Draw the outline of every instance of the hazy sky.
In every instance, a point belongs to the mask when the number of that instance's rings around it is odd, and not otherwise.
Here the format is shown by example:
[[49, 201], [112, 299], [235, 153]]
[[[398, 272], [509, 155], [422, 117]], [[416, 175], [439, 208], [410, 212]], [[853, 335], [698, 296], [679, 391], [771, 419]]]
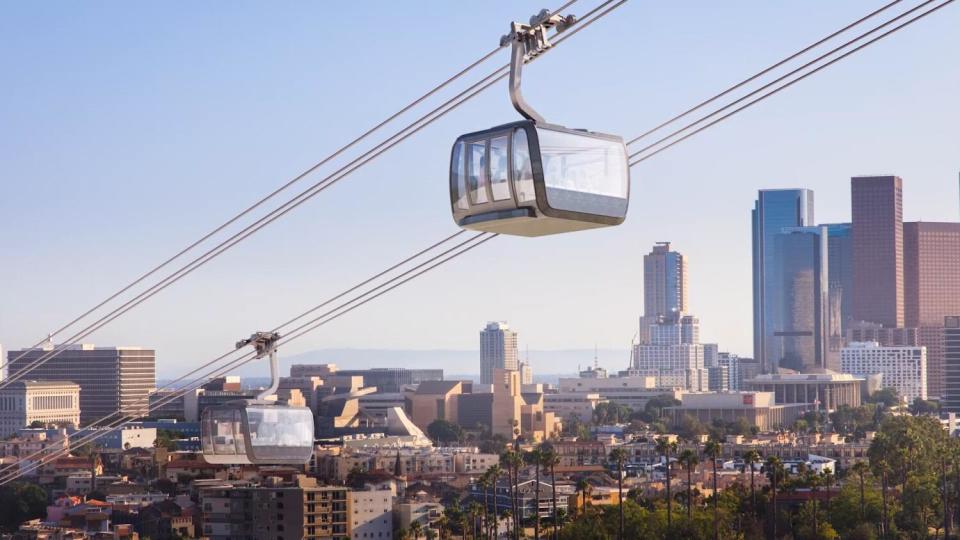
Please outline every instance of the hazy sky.
[[[410, 3], [244, 2], [171, 3], [8, 3], [0, 20], [0, 251], [0, 341], [6, 349], [30, 344], [495, 46], [511, 19], [526, 20], [543, 2], [433, 2]], [[506, 319], [520, 332], [521, 348], [625, 347], [633, 335], [642, 302], [642, 257], [655, 241], [669, 240], [691, 260], [692, 310], [701, 317], [703, 337], [737, 353], [751, 354], [750, 211], [758, 188], [807, 187], [816, 191], [816, 218], [823, 223], [849, 220], [849, 176], [888, 172], [904, 177], [906, 220], [957, 220], [960, 137], [959, 7], [951, 6], [730, 120], [634, 168], [630, 214], [622, 227], [547, 238], [498, 238], [456, 262], [345, 317], [289, 348], [291, 353], [326, 347], [475, 349], [485, 320]], [[456, 135], [515, 119], [504, 82], [92, 337], [91, 343], [155, 346], [163, 377], [221, 353], [244, 334], [275, 324], [454, 230], [448, 207], [446, 160]], [[524, 77], [527, 99], [554, 123], [632, 136], [881, 5], [873, 1], [632, 2], [530, 65]], [[468, 82], [507, 61], [506, 50]], [[582, 13], [595, 4], [582, 0], [571, 12]], [[622, 368], [626, 358], [607, 360], [608, 368]], [[478, 369], [469, 366], [444, 366], [459, 373]]]

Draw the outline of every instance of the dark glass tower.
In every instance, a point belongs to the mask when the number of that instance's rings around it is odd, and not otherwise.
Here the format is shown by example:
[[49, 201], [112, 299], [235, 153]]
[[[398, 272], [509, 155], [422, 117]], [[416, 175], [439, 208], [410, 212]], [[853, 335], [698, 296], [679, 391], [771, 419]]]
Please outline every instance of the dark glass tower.
[[765, 354], [771, 370], [779, 371], [783, 368], [803, 373], [815, 372], [819, 369], [837, 366], [829, 342], [831, 327], [828, 263], [828, 233], [826, 227], [785, 228], [774, 237], [772, 265], [769, 269], [772, 283], [766, 298], [766, 306], [769, 323]]

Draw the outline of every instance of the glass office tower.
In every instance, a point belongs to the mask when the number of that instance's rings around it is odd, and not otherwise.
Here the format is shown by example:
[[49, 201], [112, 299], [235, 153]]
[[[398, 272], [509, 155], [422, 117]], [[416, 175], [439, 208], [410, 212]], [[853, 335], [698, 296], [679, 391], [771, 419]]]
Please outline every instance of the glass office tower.
[[754, 350], [755, 358], [765, 372], [770, 372], [772, 367], [766, 353], [773, 337], [772, 314], [769, 309], [767, 298], [775, 292], [780, 283], [772, 272], [774, 241], [775, 236], [785, 228], [806, 227], [814, 225], [814, 204], [813, 191], [806, 189], [778, 189], [776, 190], [760, 190], [752, 214], [753, 252]]
[[826, 367], [836, 367], [829, 341], [831, 326], [828, 262], [828, 231], [826, 227], [805, 227], [801, 228], [786, 228], [774, 236], [772, 264], [770, 268], [771, 286], [765, 299], [769, 324], [765, 355], [773, 372], [787, 369], [802, 373], [811, 373]]

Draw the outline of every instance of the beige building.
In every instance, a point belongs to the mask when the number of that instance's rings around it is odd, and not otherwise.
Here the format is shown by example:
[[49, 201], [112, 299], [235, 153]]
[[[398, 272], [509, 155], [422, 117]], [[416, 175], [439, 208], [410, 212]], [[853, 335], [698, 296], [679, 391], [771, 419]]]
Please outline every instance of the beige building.
[[833, 410], [842, 405], [858, 408], [861, 404], [861, 390], [866, 379], [845, 373], [828, 372], [813, 374], [766, 374], [757, 376], [744, 382], [745, 390], [765, 392], [774, 392], [776, 404], [801, 403], [810, 403], [827, 410]]
[[690, 416], [708, 425], [715, 419], [721, 419], [726, 422], [733, 422], [743, 418], [751, 425], [755, 425], [762, 431], [791, 426], [803, 413], [815, 407], [807, 403], [776, 405], [774, 392], [725, 392], [723, 393], [689, 393], [682, 396], [680, 406], [664, 408], [664, 412], [675, 426], [680, 425], [685, 416]]
[[6, 437], [29, 425], [34, 422], [66, 424], [78, 427], [80, 420], [79, 396], [80, 388], [77, 384], [66, 381], [41, 381], [28, 380], [13, 382], [0, 391], [0, 437]]
[[531, 394], [523, 395], [520, 374], [517, 370], [494, 369], [493, 394], [491, 402], [491, 430], [493, 434], [499, 434], [512, 439], [516, 434], [531, 442], [539, 442], [560, 434], [562, 427], [560, 421], [553, 413], [544, 411], [543, 394]]
[[442, 419], [456, 424], [458, 417], [458, 398], [463, 392], [463, 384], [459, 381], [426, 381], [419, 384], [415, 393], [410, 397], [409, 416], [416, 426], [425, 431], [432, 422], [438, 419]]

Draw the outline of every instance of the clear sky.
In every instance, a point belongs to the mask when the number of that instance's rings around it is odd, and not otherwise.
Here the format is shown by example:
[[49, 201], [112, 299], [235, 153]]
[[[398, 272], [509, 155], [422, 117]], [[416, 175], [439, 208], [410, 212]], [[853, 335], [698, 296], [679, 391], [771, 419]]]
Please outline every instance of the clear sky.
[[[511, 19], [523, 20], [546, 4], [528, 2], [435, 2], [17, 3], [6, 5], [0, 21], [0, 245], [0, 341], [5, 349], [30, 345], [41, 337], [495, 46]], [[329, 347], [474, 349], [485, 320], [506, 319], [519, 331], [522, 348], [627, 347], [642, 305], [642, 257], [655, 241], [668, 240], [691, 259], [692, 310], [701, 317], [703, 337], [737, 353], [751, 354], [750, 209], [759, 188], [806, 187], [816, 191], [816, 218], [823, 223], [849, 220], [849, 176], [885, 172], [903, 176], [906, 220], [957, 220], [960, 137], [959, 7], [952, 6], [634, 169], [630, 215], [622, 227], [540, 239], [502, 238], [290, 346], [290, 353]], [[160, 376], [177, 375], [192, 362], [209, 359], [252, 330], [267, 328], [454, 230], [448, 207], [446, 170], [450, 144], [458, 134], [515, 119], [502, 83], [86, 341], [157, 348]], [[534, 63], [525, 74], [527, 99], [554, 123], [632, 136], [881, 5], [876, 1], [737, 1], [631, 2]], [[582, 13], [595, 3], [582, 0], [571, 12]], [[506, 50], [485, 70], [508, 61]], [[625, 359], [611, 359], [608, 368], [623, 367]], [[458, 373], [477, 367], [443, 366]]]

